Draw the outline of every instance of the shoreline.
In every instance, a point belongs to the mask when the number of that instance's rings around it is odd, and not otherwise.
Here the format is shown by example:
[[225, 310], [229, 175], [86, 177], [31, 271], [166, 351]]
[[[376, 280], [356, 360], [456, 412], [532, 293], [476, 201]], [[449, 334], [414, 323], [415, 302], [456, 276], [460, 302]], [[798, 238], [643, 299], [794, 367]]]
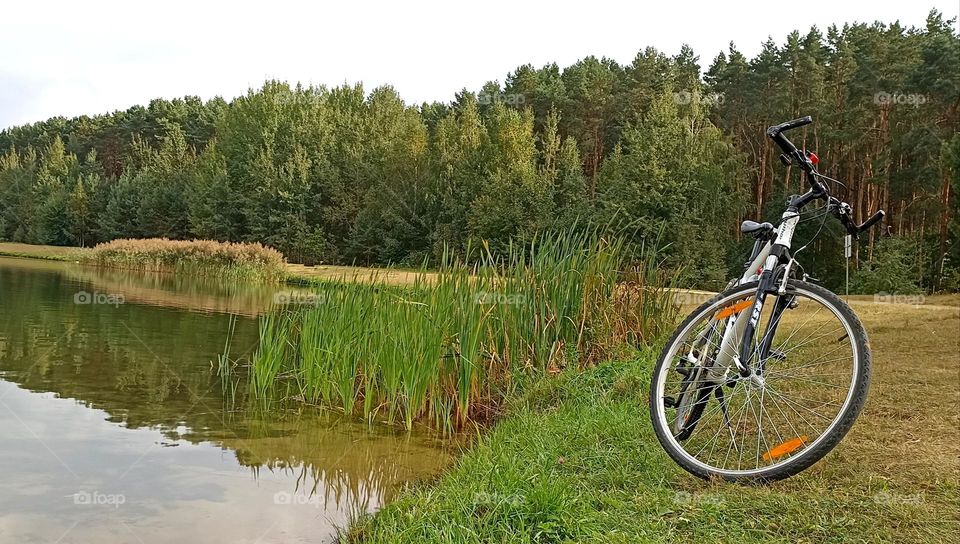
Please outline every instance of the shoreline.
[[[912, 305], [861, 294], [848, 297], [867, 328], [874, 349], [875, 381], [868, 404], [858, 423], [837, 449], [810, 469], [792, 479], [767, 486], [749, 487], [697, 480], [683, 472], [660, 450], [648, 421], [646, 390], [656, 351], [645, 350], [626, 360], [604, 362], [583, 372], [566, 372], [541, 380], [509, 402], [495, 424], [483, 430], [465, 451], [436, 478], [415, 484], [376, 513], [359, 518], [346, 527], [340, 542], [386, 542], [409, 541], [445, 543], [480, 541], [554, 542], [571, 541], [714, 541], [765, 542], [773, 540], [819, 541], [860, 540], [917, 542], [948, 541], [955, 527], [957, 480], [936, 476], [957, 469], [960, 449], [951, 439], [958, 420], [953, 405], [957, 345], [942, 341], [960, 326], [960, 294], [928, 296], [923, 304]], [[59, 261], [73, 261], [78, 249], [0, 243], [0, 256]], [[383, 270], [322, 266], [306, 282], [371, 278]], [[687, 309], [712, 295], [707, 291], [679, 290]], [[921, 388], [928, 401], [919, 405], [902, 391], [907, 387]], [[917, 448], [916, 428], [933, 429], [924, 435], [927, 447]]]
[[[279, 283], [300, 286], [306, 286], [331, 282], [383, 282], [390, 285], [404, 286], [413, 284], [420, 271], [410, 269], [365, 267], [342, 265], [318, 265], [310, 266], [294, 263], [285, 263], [286, 275]], [[0, 242], [0, 256], [66, 262], [78, 262], [89, 248], [41, 245], [6, 242]], [[425, 272], [427, 280], [432, 276], [432, 272]]]

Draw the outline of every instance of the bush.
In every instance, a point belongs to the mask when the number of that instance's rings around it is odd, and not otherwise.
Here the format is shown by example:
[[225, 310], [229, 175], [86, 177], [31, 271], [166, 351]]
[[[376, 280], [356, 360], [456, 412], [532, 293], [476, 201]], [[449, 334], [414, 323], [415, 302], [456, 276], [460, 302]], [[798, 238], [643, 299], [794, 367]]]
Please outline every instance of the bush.
[[255, 243], [236, 243], [201, 240], [186, 241], [161, 238], [145, 239], [119, 239], [99, 244], [83, 256], [84, 262], [104, 267], [135, 270], [145, 272], [161, 272], [236, 279], [267, 281], [279, 281], [285, 274], [285, 258], [278, 250]]
[[853, 277], [851, 283], [851, 290], [858, 293], [867, 294], [885, 293], [908, 294], [919, 294], [923, 291], [917, 282], [917, 275], [914, 270], [915, 264], [918, 260], [916, 243], [909, 239], [884, 238], [878, 242], [875, 248], [872, 259], [866, 262]]

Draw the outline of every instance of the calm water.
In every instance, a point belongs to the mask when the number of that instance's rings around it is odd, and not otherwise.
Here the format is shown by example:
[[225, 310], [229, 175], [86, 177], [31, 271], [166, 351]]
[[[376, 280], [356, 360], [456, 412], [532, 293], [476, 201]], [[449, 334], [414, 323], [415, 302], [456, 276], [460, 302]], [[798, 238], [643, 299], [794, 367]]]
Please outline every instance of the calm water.
[[0, 502], [0, 542], [126, 542], [150, 544], [164, 542], [327, 542], [352, 514], [376, 510], [407, 482], [437, 473], [449, 460], [449, 453], [435, 437], [370, 426], [348, 418], [311, 409], [251, 409], [243, 399], [243, 377], [221, 380], [212, 362], [223, 347], [232, 314], [239, 314], [232, 350], [235, 356], [255, 346], [255, 315], [269, 309], [277, 298], [276, 289], [207, 284], [168, 277], [139, 277], [114, 271], [96, 271], [71, 264], [0, 258]]

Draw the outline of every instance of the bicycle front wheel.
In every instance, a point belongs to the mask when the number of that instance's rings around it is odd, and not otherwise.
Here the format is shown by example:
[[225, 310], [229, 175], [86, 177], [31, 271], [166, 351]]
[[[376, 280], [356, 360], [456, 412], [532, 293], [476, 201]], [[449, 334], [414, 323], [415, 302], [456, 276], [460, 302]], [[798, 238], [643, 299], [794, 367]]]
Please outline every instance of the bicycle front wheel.
[[754, 334], [752, 365], [758, 375], [742, 379], [732, 362], [732, 355], [740, 350], [743, 325], [738, 320], [747, 318], [759, 284], [755, 282], [729, 289], [696, 309], [683, 321], [665, 347], [654, 369], [650, 392], [650, 416], [659, 441], [670, 456], [687, 471], [702, 478], [718, 477], [733, 481], [763, 482], [787, 478], [809, 467], [835, 447], [852, 426], [866, 400], [869, 383], [871, 356], [867, 336], [859, 319], [844, 301], [823, 287], [791, 279], [784, 295], [768, 294]]

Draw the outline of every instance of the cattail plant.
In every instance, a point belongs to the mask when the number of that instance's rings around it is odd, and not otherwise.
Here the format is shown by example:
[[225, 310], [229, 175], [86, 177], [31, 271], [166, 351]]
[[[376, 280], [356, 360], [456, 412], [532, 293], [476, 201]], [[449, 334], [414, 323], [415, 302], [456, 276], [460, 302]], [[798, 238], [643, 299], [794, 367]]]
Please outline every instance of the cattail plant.
[[[654, 311], [670, 309], [670, 296], [663, 288], [669, 277], [653, 273], [655, 254], [645, 257], [644, 275], [633, 274], [626, 285], [621, 272], [626, 269], [622, 241], [584, 229], [538, 236], [524, 244], [512, 244], [500, 255], [483, 247], [461, 260], [446, 254], [427, 280], [426, 269], [410, 287], [394, 287], [380, 281], [331, 283], [321, 286], [313, 304], [260, 318], [260, 346], [249, 362], [253, 397], [266, 398], [289, 387], [300, 401], [339, 409], [375, 420], [401, 423], [409, 429], [418, 420], [450, 432], [472, 421], [488, 419], [501, 403], [522, 383], [568, 368], [584, 367], [614, 354], [625, 341], [649, 342], [658, 332]], [[623, 293], [642, 288], [642, 298]], [[627, 331], [634, 326], [645, 330]]]

